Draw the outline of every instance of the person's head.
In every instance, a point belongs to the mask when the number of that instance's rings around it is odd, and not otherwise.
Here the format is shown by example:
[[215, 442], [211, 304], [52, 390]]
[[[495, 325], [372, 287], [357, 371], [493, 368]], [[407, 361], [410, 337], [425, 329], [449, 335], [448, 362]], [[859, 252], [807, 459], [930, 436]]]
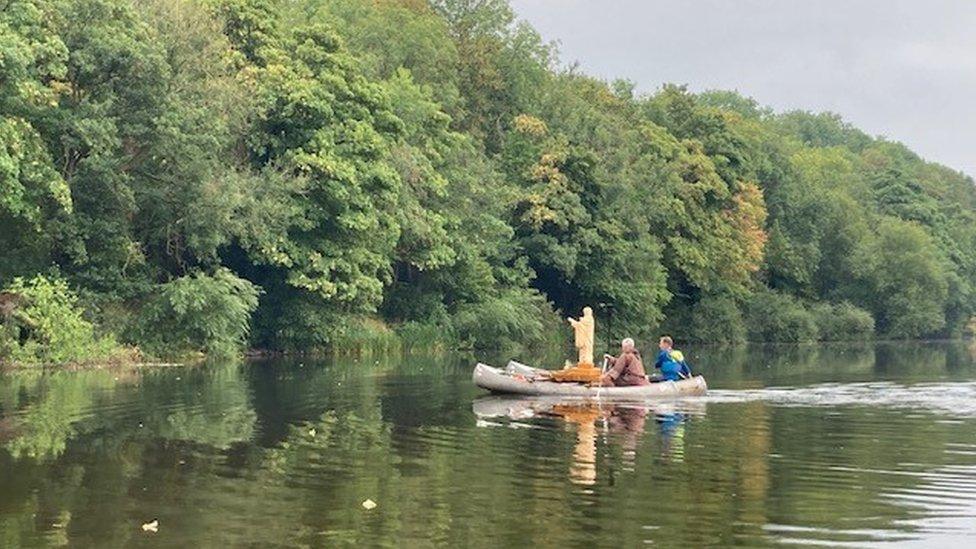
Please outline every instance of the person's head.
[[673, 339], [669, 336], [662, 336], [659, 341], [659, 348], [662, 350], [670, 350], [673, 345]]
[[621, 341], [621, 348], [623, 352], [631, 351], [635, 350], [635, 341], [631, 338], [626, 338]]

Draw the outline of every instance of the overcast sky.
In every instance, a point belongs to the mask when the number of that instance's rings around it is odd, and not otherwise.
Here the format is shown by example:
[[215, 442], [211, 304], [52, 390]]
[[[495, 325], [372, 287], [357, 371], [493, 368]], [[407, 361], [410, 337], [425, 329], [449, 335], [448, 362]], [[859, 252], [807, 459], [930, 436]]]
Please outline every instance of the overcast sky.
[[867, 133], [903, 142], [924, 157], [976, 176], [976, 0], [511, 0], [518, 15], [532, 24], [547, 41], [558, 41], [562, 63], [578, 62], [585, 73], [605, 79], [622, 77], [635, 81], [640, 91], [653, 91], [666, 82], [688, 84], [693, 91], [708, 89], [733, 89], [779, 111], [797, 108], [834, 111]]

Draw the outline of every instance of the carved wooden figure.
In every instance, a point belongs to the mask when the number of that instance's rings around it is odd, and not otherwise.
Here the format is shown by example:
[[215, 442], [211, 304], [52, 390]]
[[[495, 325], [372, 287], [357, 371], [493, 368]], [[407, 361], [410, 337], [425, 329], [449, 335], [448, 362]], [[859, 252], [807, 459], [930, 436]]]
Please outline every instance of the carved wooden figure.
[[592, 367], [594, 364], [594, 343], [595, 321], [593, 315], [592, 307], [584, 307], [583, 312], [583, 316], [578, 320], [571, 318], [567, 319], [574, 329], [575, 341], [575, 346], [578, 351], [578, 361], [577, 366], [582, 367]]

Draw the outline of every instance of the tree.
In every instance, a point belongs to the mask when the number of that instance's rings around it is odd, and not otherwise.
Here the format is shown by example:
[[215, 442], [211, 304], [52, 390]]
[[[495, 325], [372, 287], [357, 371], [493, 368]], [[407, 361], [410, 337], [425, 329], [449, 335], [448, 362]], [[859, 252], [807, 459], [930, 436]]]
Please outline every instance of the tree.
[[769, 197], [772, 224], [766, 264], [769, 286], [812, 299], [829, 299], [843, 293], [849, 287], [854, 266], [858, 259], [856, 251], [869, 232], [868, 224], [873, 215], [873, 208], [859, 199], [869, 195], [857, 166], [857, 159], [848, 151], [838, 148], [802, 149], [790, 157], [793, 176], [782, 183]]
[[483, 141], [488, 152], [493, 153], [500, 151], [506, 130], [517, 115], [531, 112], [545, 86], [552, 55], [551, 47], [543, 43], [537, 32], [524, 22], [516, 22], [514, 12], [505, 0], [433, 0], [432, 5], [446, 22], [457, 49], [457, 82], [464, 104], [462, 114], [458, 121], [461, 128]]
[[551, 135], [545, 123], [527, 114], [516, 119], [503, 151], [503, 163], [510, 178], [520, 182], [511, 220], [519, 244], [527, 256], [529, 265], [536, 274], [534, 286], [544, 292], [563, 312], [575, 311], [588, 304], [601, 303], [611, 304], [620, 314], [618, 318], [622, 328], [645, 330], [661, 320], [661, 307], [668, 297], [664, 287], [665, 275], [660, 260], [660, 245], [647, 231], [633, 204], [612, 199], [605, 183], [597, 179], [598, 168], [595, 155], [579, 147], [571, 146], [563, 135]]
[[53, 222], [57, 217], [71, 212], [72, 205], [69, 187], [56, 169], [45, 144], [33, 121], [57, 103], [59, 94], [64, 91], [67, 50], [52, 23], [53, 8], [48, 1], [9, 1], [0, 15], [0, 246], [4, 251], [0, 268], [0, 281], [15, 274], [27, 274], [43, 265], [45, 257], [50, 251]]
[[358, 311], [372, 311], [381, 299], [383, 284], [389, 280], [390, 258], [399, 234], [395, 213], [401, 182], [389, 159], [391, 141], [402, 129], [402, 124], [391, 111], [388, 98], [381, 87], [366, 81], [356, 70], [352, 59], [345, 53], [338, 37], [320, 24], [298, 28], [283, 41], [284, 49], [260, 50], [270, 63], [257, 71], [261, 115], [249, 145], [255, 167], [278, 165], [305, 180], [306, 186], [289, 200], [297, 201], [295, 215], [284, 234], [263, 236], [249, 251], [257, 262], [284, 269], [289, 286], [318, 294], [338, 306]]
[[890, 337], [899, 338], [923, 337], [937, 333], [945, 324], [945, 309], [948, 287], [945, 265], [937, 252], [934, 240], [917, 224], [885, 217], [878, 226], [876, 236], [867, 240], [858, 252], [859, 262], [855, 272], [861, 288], [858, 298], [874, 315], [880, 332]]

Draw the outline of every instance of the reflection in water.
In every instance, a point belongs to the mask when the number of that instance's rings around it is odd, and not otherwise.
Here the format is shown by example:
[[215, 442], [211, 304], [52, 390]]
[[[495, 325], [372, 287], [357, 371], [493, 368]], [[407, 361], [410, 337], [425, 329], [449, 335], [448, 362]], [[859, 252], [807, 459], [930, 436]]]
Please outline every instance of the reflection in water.
[[[0, 442], [5, 438], [4, 448], [15, 457], [26, 457], [48, 460], [59, 457], [66, 449], [68, 440], [83, 436], [95, 429], [110, 429], [115, 436], [148, 435], [168, 440], [190, 442], [222, 448], [251, 437], [256, 417], [248, 398], [246, 382], [242, 379], [239, 364], [230, 363], [204, 369], [181, 369], [179, 374], [161, 371], [129, 369], [95, 370], [76, 372], [57, 372], [45, 375], [34, 372], [10, 376], [0, 387], [0, 409], [10, 414], [0, 417]], [[96, 411], [108, 411], [108, 416], [95, 417]]]
[[768, 387], [760, 389], [738, 390], [713, 390], [703, 399], [709, 402], [727, 402], [744, 403], [752, 401], [762, 401], [784, 406], [817, 407], [832, 407], [857, 405], [913, 411], [919, 410], [937, 413], [946, 413], [958, 416], [976, 417], [976, 381], [936, 382], [922, 382], [909, 385], [885, 381], [879, 382], [844, 383], [826, 383], [800, 387]]
[[[973, 546], [976, 525], [976, 366], [966, 344], [704, 349], [693, 359], [714, 389], [713, 396], [689, 401], [622, 403], [489, 399], [470, 384], [470, 361], [464, 357], [249, 363], [155, 370], [68, 372], [21, 372], [0, 376], [0, 547], [71, 546], [446, 546], [759, 546], [801, 544], [869, 546], [894, 541], [922, 546]], [[159, 519], [158, 533], [143, 532], [140, 525]], [[370, 511], [360, 505], [368, 498], [379, 505]]]
[[598, 411], [590, 410], [575, 414], [569, 411], [564, 414], [557, 413], [575, 424], [577, 431], [576, 435], [577, 441], [574, 449], [572, 463], [570, 467], [570, 477], [574, 482], [585, 485], [594, 484], [596, 480], [596, 427], [595, 423]]
[[674, 411], [670, 411], [662, 414], [655, 414], [655, 419], [659, 426], [661, 434], [662, 445], [661, 457], [668, 461], [672, 459], [677, 462], [682, 462], [684, 459], [684, 424], [686, 417], [685, 413]]
[[644, 403], [570, 399], [555, 397], [522, 397], [490, 396], [476, 399], [471, 406], [481, 426], [496, 426], [505, 425], [484, 420], [506, 418], [520, 422], [532, 418], [555, 418], [574, 428], [576, 436], [569, 476], [575, 484], [592, 485], [597, 481], [597, 434], [610, 435], [603, 440], [612, 441], [620, 450], [621, 470], [634, 471], [637, 459], [637, 450], [645, 429], [648, 416], [653, 417], [660, 436], [660, 457], [663, 462], [675, 461], [680, 463], [684, 458], [685, 423], [692, 415], [705, 415], [705, 403], [699, 399], [648, 401]]
[[612, 411], [607, 421], [610, 432], [619, 434], [618, 440], [622, 450], [623, 466], [624, 470], [633, 471], [636, 463], [636, 453], [640, 439], [643, 434], [648, 413], [652, 413], [657, 417], [661, 417], [661, 412], [652, 410], [647, 407], [639, 406], [615, 406]]

